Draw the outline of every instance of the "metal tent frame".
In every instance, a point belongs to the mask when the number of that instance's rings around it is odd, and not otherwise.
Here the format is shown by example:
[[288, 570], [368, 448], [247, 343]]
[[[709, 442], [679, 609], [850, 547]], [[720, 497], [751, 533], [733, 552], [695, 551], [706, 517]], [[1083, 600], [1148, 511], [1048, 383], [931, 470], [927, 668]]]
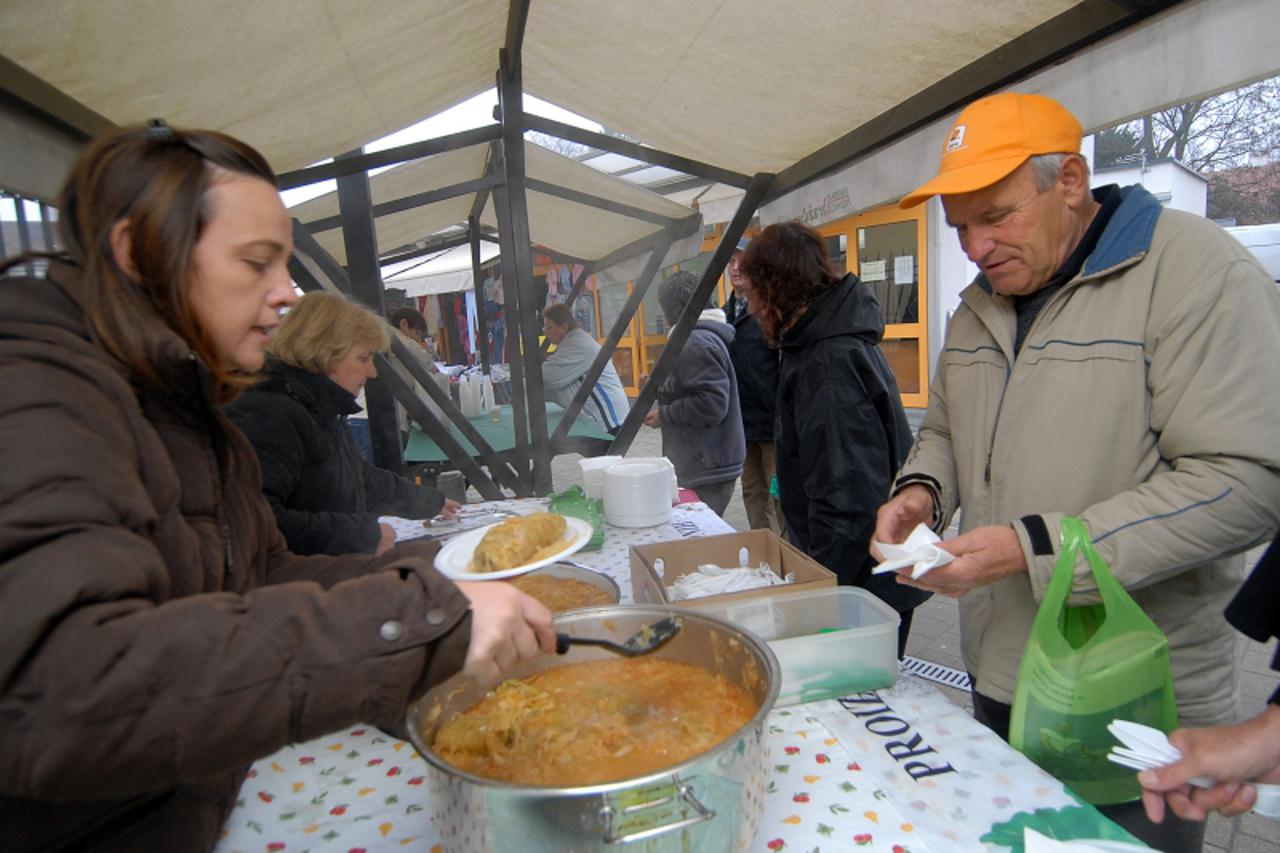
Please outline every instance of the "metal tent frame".
[[[528, 0], [511, 0], [495, 73], [499, 97], [496, 124], [373, 153], [350, 152], [322, 165], [285, 172], [279, 177], [282, 190], [336, 178], [340, 215], [293, 225], [297, 256], [291, 265], [295, 280], [306, 289], [336, 288], [383, 314], [380, 262], [404, 260], [452, 246], [471, 245], [474, 286], [480, 294], [479, 241], [499, 241], [507, 315], [515, 319], [512, 393], [516, 430], [515, 462], [502, 459], [393, 336], [393, 354], [480, 454], [476, 462], [397, 375], [380, 362], [380, 379], [369, 384], [367, 397], [377, 463], [392, 470], [402, 466], [392, 401], [397, 399], [486, 498], [500, 497], [504, 487], [519, 495], [546, 494], [551, 490], [550, 462], [618, 344], [674, 242], [699, 230], [700, 216], [672, 218], [527, 176], [523, 134], [536, 131], [690, 175], [683, 185], [723, 183], [746, 191], [700, 279], [696, 294], [673, 329], [651, 375], [612, 444], [610, 453], [626, 453], [660, 385], [675, 365], [699, 310], [716, 286], [736, 245], [761, 205], [882, 149], [958, 109], [966, 102], [1009, 85], [1178, 4], [1178, 0], [1085, 0], [940, 80], [780, 171], [750, 174], [524, 112], [523, 51], [531, 4]], [[539, 359], [541, 352], [527, 199], [530, 193], [544, 194], [657, 225], [655, 232], [598, 258], [560, 258], [585, 265], [569, 297], [572, 304], [590, 273], [648, 252], [643, 272], [558, 428], [548, 435]], [[0, 108], [13, 111], [75, 145], [112, 126], [111, 121], [0, 56]], [[489, 146], [485, 175], [374, 205], [370, 191], [369, 170], [478, 146]], [[374, 219], [469, 194], [475, 196], [460, 233], [427, 238], [420, 246], [394, 249], [380, 259]], [[315, 234], [341, 227], [346, 257], [345, 267], [317, 242]], [[481, 214], [491, 199], [498, 215], [497, 235], [481, 225]], [[483, 296], [477, 299], [481, 334], [487, 333]]]

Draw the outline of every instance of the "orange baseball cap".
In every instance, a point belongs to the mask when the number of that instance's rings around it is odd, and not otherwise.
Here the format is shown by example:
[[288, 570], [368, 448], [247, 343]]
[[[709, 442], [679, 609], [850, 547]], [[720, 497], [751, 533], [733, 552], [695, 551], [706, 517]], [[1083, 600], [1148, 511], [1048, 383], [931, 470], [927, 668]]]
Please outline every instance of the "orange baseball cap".
[[962, 111], [950, 129], [943, 146], [939, 171], [935, 177], [904, 197], [899, 203], [899, 208], [913, 207], [932, 196], [965, 193], [988, 187], [1009, 175], [1029, 157], [1040, 154], [1075, 153], [1080, 149], [1082, 129], [1078, 120], [1057, 101], [1042, 95], [1015, 93], [1001, 93], [975, 101]]

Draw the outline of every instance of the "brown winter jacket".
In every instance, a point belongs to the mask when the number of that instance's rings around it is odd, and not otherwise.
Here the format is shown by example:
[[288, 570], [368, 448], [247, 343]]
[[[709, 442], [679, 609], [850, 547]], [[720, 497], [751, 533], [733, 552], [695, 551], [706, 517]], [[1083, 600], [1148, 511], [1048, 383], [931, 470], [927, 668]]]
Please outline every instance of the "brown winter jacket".
[[0, 278], [0, 719], [0, 846], [7, 850], [202, 850], [212, 847], [250, 762], [290, 742], [305, 740], [357, 722], [397, 727], [409, 699], [460, 668], [469, 638], [468, 600], [431, 568], [427, 548], [400, 547], [383, 556], [301, 557], [288, 553], [262, 492], [257, 461], [248, 443], [211, 403], [208, 372], [178, 337], [157, 322], [148, 333], [156, 366], [185, 390], [174, 395], [145, 391], [89, 340], [83, 317], [79, 271], [55, 262], [47, 279]]

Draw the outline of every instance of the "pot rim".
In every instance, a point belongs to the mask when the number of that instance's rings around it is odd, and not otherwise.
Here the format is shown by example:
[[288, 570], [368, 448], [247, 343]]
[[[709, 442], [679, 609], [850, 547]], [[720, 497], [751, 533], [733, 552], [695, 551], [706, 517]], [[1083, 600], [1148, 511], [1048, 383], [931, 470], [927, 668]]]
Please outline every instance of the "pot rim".
[[[594, 607], [613, 607], [620, 606], [621, 593], [617, 582], [610, 576], [604, 572], [580, 565], [558, 561], [530, 572], [523, 576], [528, 577], [541, 574], [553, 577], [565, 577], [578, 579], [585, 583], [589, 583], [604, 589], [612, 595], [614, 601], [606, 605], [593, 605], [569, 609], [574, 611], [590, 609]], [[567, 613], [571, 611], [567, 610], [560, 613]]]
[[556, 627], [594, 617], [605, 619], [615, 616], [652, 616], [655, 620], [678, 614], [686, 619], [708, 623], [711, 627], [724, 631], [756, 652], [756, 658], [763, 664], [768, 687], [757, 711], [745, 724], [714, 746], [681, 762], [642, 776], [587, 785], [559, 787], [508, 782], [475, 775], [454, 766], [440, 758], [425, 742], [417, 726], [418, 709], [435, 688], [410, 704], [406, 716], [406, 726], [413, 744], [432, 770], [481, 786], [514, 792], [554, 792], [558, 795], [592, 795], [664, 782], [680, 776], [755, 727], [764, 725], [768, 715], [773, 710], [781, 685], [781, 668], [768, 644], [751, 633], [723, 619], [697, 610], [669, 605], [624, 605], [620, 604], [577, 609], [558, 614], [554, 622]]

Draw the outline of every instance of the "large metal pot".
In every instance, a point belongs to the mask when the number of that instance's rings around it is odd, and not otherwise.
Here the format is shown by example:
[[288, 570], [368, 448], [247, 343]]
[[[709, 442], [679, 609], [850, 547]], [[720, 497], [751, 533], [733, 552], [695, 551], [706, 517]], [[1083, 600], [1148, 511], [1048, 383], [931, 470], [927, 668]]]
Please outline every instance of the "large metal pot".
[[[545, 851], [552, 852], [617, 850], [621, 844], [629, 851], [726, 851], [746, 849], [755, 835], [770, 765], [765, 721], [779, 691], [780, 673], [775, 657], [764, 642], [725, 621], [690, 610], [660, 606], [612, 606], [569, 611], [557, 618], [557, 630], [583, 636], [625, 639], [645, 625], [678, 612], [684, 619], [684, 629], [669, 643], [653, 654], [662, 658], [700, 665], [744, 687], [759, 703], [759, 711], [743, 728], [710, 750], [659, 772], [616, 782], [569, 788], [540, 787], [491, 781], [459, 770], [442, 761], [430, 748], [439, 725], [480, 701], [486, 691], [463, 675], [437, 685], [409, 708], [407, 726], [415, 746], [429, 763], [428, 784], [436, 824], [449, 851]], [[542, 656], [523, 665], [510, 675], [519, 679], [559, 665], [610, 657], [609, 651], [575, 645], [565, 657]]]

